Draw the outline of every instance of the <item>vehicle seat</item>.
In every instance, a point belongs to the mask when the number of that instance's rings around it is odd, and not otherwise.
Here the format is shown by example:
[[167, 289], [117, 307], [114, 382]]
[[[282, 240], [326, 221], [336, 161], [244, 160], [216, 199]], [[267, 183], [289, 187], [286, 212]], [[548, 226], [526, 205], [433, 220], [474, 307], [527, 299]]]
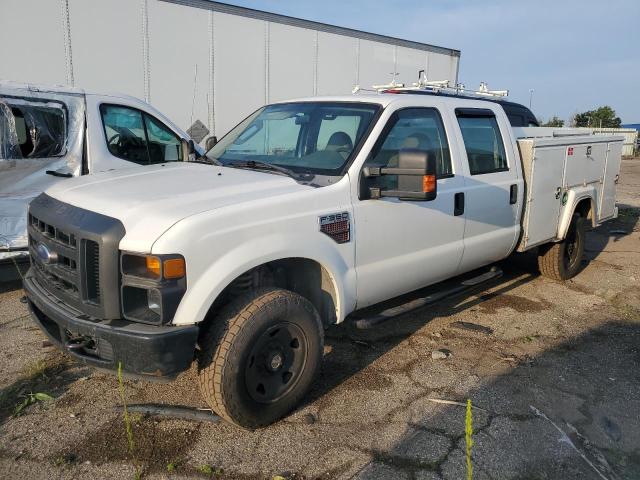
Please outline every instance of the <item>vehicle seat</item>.
[[398, 167], [400, 150], [408, 149], [417, 149], [426, 151], [431, 155], [433, 145], [429, 136], [425, 134], [417, 132], [414, 132], [406, 137], [402, 142], [399, 150], [391, 156], [387, 165], [388, 167], [393, 168]]
[[339, 131], [333, 133], [330, 137], [324, 151], [333, 151], [338, 153], [346, 160], [351, 153], [353, 149], [353, 143], [349, 135], [345, 132]]

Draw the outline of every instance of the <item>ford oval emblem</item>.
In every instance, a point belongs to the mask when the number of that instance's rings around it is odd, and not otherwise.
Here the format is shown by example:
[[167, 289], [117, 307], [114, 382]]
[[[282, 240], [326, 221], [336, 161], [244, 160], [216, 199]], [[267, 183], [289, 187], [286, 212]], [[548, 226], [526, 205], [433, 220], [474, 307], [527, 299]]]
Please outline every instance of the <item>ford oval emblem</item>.
[[57, 255], [55, 252], [51, 252], [47, 246], [41, 243], [37, 247], [36, 251], [39, 259], [46, 264], [53, 264], [57, 262]]

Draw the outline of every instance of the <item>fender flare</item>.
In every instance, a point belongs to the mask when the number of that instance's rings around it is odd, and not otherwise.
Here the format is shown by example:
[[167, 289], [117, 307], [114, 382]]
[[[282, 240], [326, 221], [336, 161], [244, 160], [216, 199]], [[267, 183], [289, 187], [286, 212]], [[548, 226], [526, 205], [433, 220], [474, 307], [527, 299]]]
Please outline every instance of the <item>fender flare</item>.
[[560, 212], [560, 216], [558, 224], [557, 238], [560, 242], [566, 237], [573, 215], [578, 204], [585, 199], [589, 199], [591, 204], [592, 220], [592, 226], [596, 226], [596, 204], [595, 200], [597, 193], [596, 187], [593, 185], [588, 185], [584, 187], [582, 186], [567, 191], [568, 195], [567, 203]]
[[[190, 285], [177, 310], [172, 323], [177, 326], [202, 322], [216, 299], [230, 283], [244, 273], [256, 267], [273, 261], [294, 258], [306, 259], [316, 262], [329, 273], [336, 296], [336, 316], [338, 324], [355, 307], [356, 291], [355, 269], [351, 268], [335, 247], [329, 249], [326, 243], [317, 241], [309, 243], [309, 237], [292, 238], [290, 234], [285, 238], [283, 234], [273, 233], [248, 242], [243, 242], [217, 259]], [[292, 250], [291, 245], [297, 245]]]

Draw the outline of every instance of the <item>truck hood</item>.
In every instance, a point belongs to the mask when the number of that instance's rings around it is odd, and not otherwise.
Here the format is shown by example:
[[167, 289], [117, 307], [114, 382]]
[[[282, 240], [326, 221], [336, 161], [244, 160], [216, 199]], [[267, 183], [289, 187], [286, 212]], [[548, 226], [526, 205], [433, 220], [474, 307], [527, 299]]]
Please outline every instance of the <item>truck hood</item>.
[[299, 184], [291, 178], [278, 174], [192, 163], [170, 163], [153, 166], [109, 172], [71, 179], [59, 183], [44, 193], [66, 203], [118, 219], [123, 223], [126, 233], [121, 243], [121, 249], [148, 253], [156, 239], [177, 222], [189, 216], [223, 207], [309, 189], [314, 187]]

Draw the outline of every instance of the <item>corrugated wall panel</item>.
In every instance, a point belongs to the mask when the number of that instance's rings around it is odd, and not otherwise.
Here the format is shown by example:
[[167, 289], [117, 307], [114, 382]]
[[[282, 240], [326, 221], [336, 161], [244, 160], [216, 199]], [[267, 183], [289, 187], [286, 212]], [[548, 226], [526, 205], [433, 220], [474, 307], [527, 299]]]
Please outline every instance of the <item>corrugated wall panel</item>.
[[416, 82], [418, 78], [418, 71], [421, 70], [426, 69], [428, 52], [416, 50], [413, 50], [401, 47], [397, 47], [397, 58], [396, 71], [398, 74], [397, 80], [407, 86], [411, 86], [413, 82]]
[[[66, 84], [66, 69], [63, 24], [60, 3], [56, 1], [10, 0], [0, 0], [0, 65], [0, 79], [45, 84]], [[37, 15], [32, 14], [37, 11]]]
[[455, 83], [456, 63], [452, 61], [452, 57], [430, 53], [429, 56], [429, 62], [427, 75], [429, 80], [437, 81], [438, 80], [450, 80], [451, 83]]
[[314, 94], [315, 71], [315, 62], [316, 54], [315, 43], [316, 31], [274, 23], [269, 23], [269, 94], [268, 101], [272, 102], [299, 97], [310, 96]]
[[357, 39], [321, 32], [319, 34], [318, 65], [318, 95], [332, 95], [345, 94], [352, 90], [357, 81]]
[[265, 21], [251, 19], [215, 12], [214, 17], [215, 73], [215, 90], [216, 134], [220, 136], [225, 133], [242, 119], [265, 103]]
[[388, 84], [392, 79], [392, 73], [394, 70], [394, 52], [395, 46], [364, 40], [360, 40], [360, 51], [359, 62], [360, 68], [359, 83], [362, 88], [369, 88], [375, 84]]
[[124, 92], [144, 99], [141, 5], [139, 1], [123, 0], [69, 0], [74, 73], [76, 86], [92, 90], [110, 92]]
[[[150, 71], [150, 99], [152, 104], [162, 112], [172, 112], [171, 119], [186, 130], [196, 120], [200, 120], [203, 124], [208, 125], [210, 92], [209, 65], [210, 40], [208, 16], [199, 10], [186, 8], [173, 4], [161, 2], [150, 2], [148, 11]], [[188, 32], [182, 32], [184, 25], [189, 25]]]

